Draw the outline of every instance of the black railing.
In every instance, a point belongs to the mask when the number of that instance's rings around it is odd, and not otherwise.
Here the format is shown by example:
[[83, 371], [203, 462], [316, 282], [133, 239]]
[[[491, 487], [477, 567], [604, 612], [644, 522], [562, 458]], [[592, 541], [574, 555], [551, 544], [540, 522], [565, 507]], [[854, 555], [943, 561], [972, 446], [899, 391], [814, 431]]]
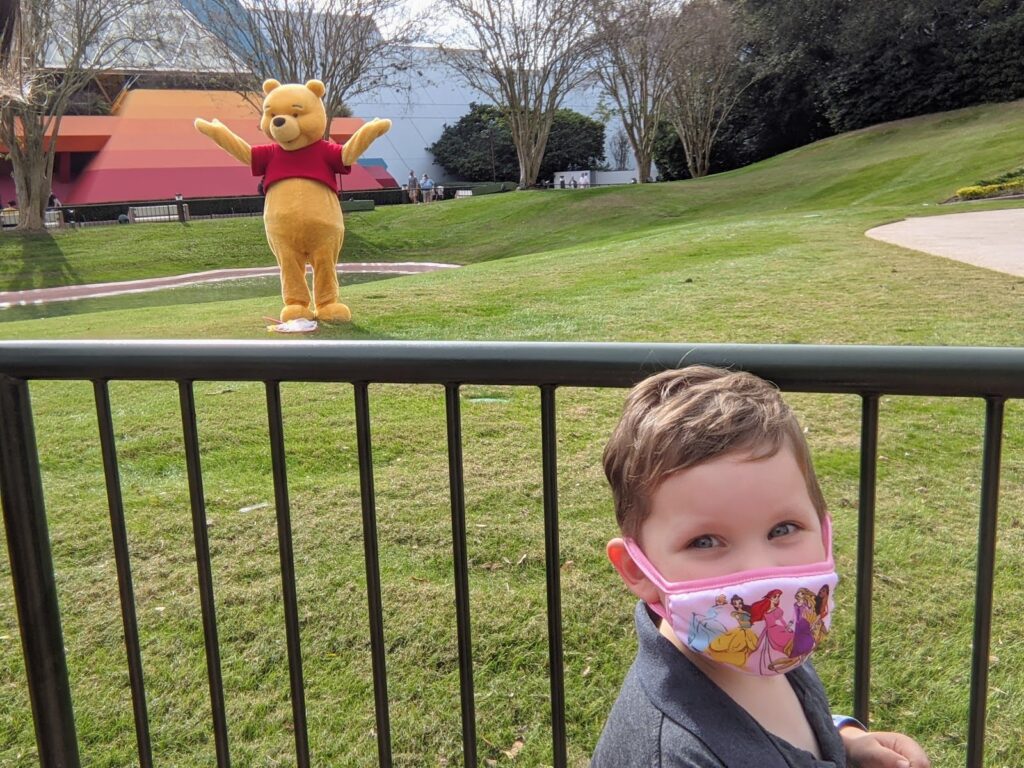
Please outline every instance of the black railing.
[[473, 384], [536, 386], [540, 391], [550, 682], [554, 765], [567, 765], [563, 673], [555, 402], [558, 387], [626, 387], [661, 369], [700, 363], [738, 367], [759, 374], [788, 391], [857, 394], [862, 400], [854, 715], [867, 722], [870, 680], [872, 583], [879, 397], [884, 394], [983, 398], [986, 406], [967, 755], [967, 768], [981, 768], [984, 745], [1004, 401], [1024, 397], [1024, 349], [794, 346], [384, 342], [204, 342], [0, 342], [0, 483], [10, 560], [40, 762], [45, 767], [80, 765], [28, 385], [34, 378], [93, 381], [119, 586], [140, 765], [152, 766], [148, 718], [108, 387], [110, 380], [169, 380], [178, 382], [217, 761], [220, 766], [230, 765], [193, 385], [195, 381], [259, 381], [265, 384], [276, 508], [297, 765], [310, 765], [280, 393], [281, 381], [348, 382], [354, 387], [379, 763], [392, 764], [370, 426], [369, 383], [441, 384], [445, 387], [464, 759], [465, 766], [477, 766], [471, 627], [466, 542], [460, 387]]

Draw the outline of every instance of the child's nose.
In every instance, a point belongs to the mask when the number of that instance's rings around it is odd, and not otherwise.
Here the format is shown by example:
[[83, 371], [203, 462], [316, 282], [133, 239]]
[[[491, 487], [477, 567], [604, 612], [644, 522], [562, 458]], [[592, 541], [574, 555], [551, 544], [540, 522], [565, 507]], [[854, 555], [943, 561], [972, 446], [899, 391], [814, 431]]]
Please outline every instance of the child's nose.
[[791, 564], [785, 554], [770, 546], [765, 545], [759, 542], [745, 549], [740, 556], [742, 560], [746, 560], [742, 570], [751, 570], [765, 568], [773, 568], [785, 566]]

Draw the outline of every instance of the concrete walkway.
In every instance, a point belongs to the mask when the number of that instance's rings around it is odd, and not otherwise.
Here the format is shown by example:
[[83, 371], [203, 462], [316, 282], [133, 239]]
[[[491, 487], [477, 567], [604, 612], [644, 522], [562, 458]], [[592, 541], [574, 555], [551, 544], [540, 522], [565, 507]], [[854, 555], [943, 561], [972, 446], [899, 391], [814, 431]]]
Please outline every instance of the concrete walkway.
[[[0, 291], [0, 309], [16, 306], [33, 305], [51, 302], [103, 297], [131, 293], [147, 292], [195, 284], [256, 277], [279, 277], [279, 269], [275, 267], [215, 270], [174, 276], [127, 281], [79, 285], [17, 291]], [[460, 265], [426, 262], [345, 263], [337, 267], [338, 273], [376, 273], [398, 275], [407, 275], [456, 268]]]
[[1024, 277], [1024, 208], [1000, 210], [981, 211], [913, 218], [871, 229], [865, 233], [868, 237], [896, 245], [956, 260], [984, 268]]

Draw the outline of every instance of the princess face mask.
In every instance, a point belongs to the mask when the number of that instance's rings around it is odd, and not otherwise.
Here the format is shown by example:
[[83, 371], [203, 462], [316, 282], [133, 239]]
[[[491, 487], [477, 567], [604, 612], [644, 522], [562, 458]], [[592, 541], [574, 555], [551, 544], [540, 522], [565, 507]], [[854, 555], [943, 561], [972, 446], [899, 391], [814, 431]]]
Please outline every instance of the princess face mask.
[[667, 582], [631, 538], [624, 539], [627, 552], [644, 574], [661, 592], [662, 602], [649, 607], [670, 623], [677, 637], [688, 649], [712, 661], [750, 674], [767, 676], [789, 672], [805, 662], [828, 634], [834, 605], [833, 593], [838, 580], [833, 561], [830, 519], [826, 517], [821, 524], [826, 559], [818, 563], [743, 571], [719, 577], [681, 582]]

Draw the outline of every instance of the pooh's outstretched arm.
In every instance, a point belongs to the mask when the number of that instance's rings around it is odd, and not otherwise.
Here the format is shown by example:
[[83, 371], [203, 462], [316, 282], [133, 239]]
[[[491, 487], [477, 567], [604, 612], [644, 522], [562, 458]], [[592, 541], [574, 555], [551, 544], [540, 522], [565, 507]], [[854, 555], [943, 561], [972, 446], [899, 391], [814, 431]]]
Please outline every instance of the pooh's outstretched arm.
[[210, 138], [219, 146], [239, 161], [247, 166], [251, 165], [251, 147], [247, 142], [235, 134], [217, 119], [210, 122], [198, 118], [193, 122], [197, 130]]
[[342, 156], [342, 163], [348, 166], [353, 165], [368, 147], [378, 138], [387, 132], [392, 124], [390, 120], [376, 118], [362, 125], [344, 145]]

